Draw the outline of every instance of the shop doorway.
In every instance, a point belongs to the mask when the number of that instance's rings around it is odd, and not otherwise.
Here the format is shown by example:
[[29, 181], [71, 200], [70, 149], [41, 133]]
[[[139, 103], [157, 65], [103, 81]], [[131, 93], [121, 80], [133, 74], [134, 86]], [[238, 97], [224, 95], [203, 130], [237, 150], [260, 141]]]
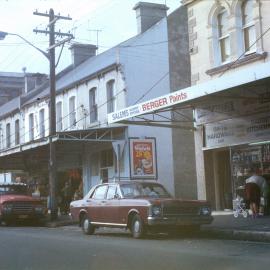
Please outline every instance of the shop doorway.
[[222, 151], [215, 151], [213, 154], [213, 170], [214, 180], [215, 206], [216, 210], [232, 209], [232, 186], [231, 173], [230, 158], [230, 154], [229, 150], [224, 150]]

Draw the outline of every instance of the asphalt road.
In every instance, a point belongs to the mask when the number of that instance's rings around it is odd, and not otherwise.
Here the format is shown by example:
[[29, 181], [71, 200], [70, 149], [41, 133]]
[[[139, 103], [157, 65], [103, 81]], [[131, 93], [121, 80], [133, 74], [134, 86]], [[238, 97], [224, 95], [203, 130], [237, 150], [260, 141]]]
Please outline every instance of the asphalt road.
[[80, 229], [75, 226], [71, 226], [56, 228], [28, 227], [6, 227], [2, 226], [0, 229], [0, 270], [37, 270], [41, 269], [60, 270], [87, 270], [101, 270], [105, 269], [130, 270], [136, 269], [149, 270], [153, 269], [158, 270], [188, 270], [192, 269], [207, 270], [228, 270], [269, 269], [270, 263], [270, 244], [253, 242], [209, 239], [196, 236], [181, 236], [176, 238], [172, 238], [165, 235], [157, 236], [150, 236], [146, 239], [138, 240], [131, 238], [130, 234], [117, 230], [111, 231], [99, 229], [94, 236], [86, 236], [81, 233]]

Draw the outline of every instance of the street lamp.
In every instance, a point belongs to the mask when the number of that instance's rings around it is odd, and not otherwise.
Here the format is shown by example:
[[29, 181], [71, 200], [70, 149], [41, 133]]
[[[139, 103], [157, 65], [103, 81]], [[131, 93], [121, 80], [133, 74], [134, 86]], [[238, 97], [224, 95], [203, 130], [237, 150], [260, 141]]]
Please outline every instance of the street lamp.
[[[56, 191], [56, 167], [55, 146], [52, 140], [52, 138], [56, 133], [55, 107], [55, 66], [55, 59], [54, 28], [54, 24], [49, 25], [51, 29], [50, 38], [50, 44], [49, 53], [45, 52], [37, 47], [27, 40], [18, 34], [11, 33], [5, 32], [0, 31], [0, 40], [2, 40], [8, 35], [12, 35], [16, 36], [20, 38], [28, 44], [33, 47], [45, 56], [49, 60], [50, 66], [50, 107], [49, 105], [50, 116], [49, 143], [50, 154], [49, 161], [49, 171], [50, 193], [50, 209], [51, 213], [50, 214], [51, 220], [57, 220], [57, 214]], [[49, 13], [52, 13], [52, 17], [54, 17], [53, 11]]]

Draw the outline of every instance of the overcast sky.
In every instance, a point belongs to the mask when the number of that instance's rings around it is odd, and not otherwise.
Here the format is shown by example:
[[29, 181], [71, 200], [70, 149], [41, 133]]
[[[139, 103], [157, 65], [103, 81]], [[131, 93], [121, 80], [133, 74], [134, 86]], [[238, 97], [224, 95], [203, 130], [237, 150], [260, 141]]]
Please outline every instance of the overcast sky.
[[[84, 43], [97, 44], [97, 32], [94, 30], [99, 30], [98, 39], [99, 53], [137, 34], [136, 20], [135, 11], [132, 9], [139, 0], [0, 0], [0, 31], [2, 31], [19, 34], [44, 51], [48, 49], [48, 36], [41, 34], [37, 34], [33, 33], [33, 29], [45, 30], [48, 23], [48, 18], [40, 16], [32, 15], [35, 10], [43, 13], [53, 8], [55, 13], [64, 16], [70, 16], [73, 20], [61, 20], [56, 23], [56, 31], [66, 32], [71, 31], [75, 37], [74, 41]], [[48, 73], [49, 69], [48, 60], [36, 50], [28, 45], [19, 38], [15, 36], [7, 36], [4, 40], [0, 40], [0, 71], [5, 72], [22, 72], [22, 68], [26, 67], [28, 72], [35, 72]], [[180, 6], [180, 0], [143, 0], [146, 2], [165, 4], [170, 8], [168, 14]], [[67, 44], [61, 57], [57, 70], [58, 72], [71, 62], [70, 52], [68, 49], [69, 45]], [[56, 61], [58, 57], [59, 49], [56, 50]]]

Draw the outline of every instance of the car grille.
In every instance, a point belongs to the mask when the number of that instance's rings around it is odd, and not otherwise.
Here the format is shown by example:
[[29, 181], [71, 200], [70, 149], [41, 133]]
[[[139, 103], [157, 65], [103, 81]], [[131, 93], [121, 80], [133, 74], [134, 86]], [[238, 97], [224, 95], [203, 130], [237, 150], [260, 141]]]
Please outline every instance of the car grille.
[[12, 205], [12, 209], [13, 213], [23, 214], [30, 213], [33, 211], [33, 204], [30, 202], [13, 202]]
[[172, 205], [164, 205], [163, 208], [163, 216], [180, 215], [197, 215], [199, 212], [199, 210], [197, 206], [190, 206]]

